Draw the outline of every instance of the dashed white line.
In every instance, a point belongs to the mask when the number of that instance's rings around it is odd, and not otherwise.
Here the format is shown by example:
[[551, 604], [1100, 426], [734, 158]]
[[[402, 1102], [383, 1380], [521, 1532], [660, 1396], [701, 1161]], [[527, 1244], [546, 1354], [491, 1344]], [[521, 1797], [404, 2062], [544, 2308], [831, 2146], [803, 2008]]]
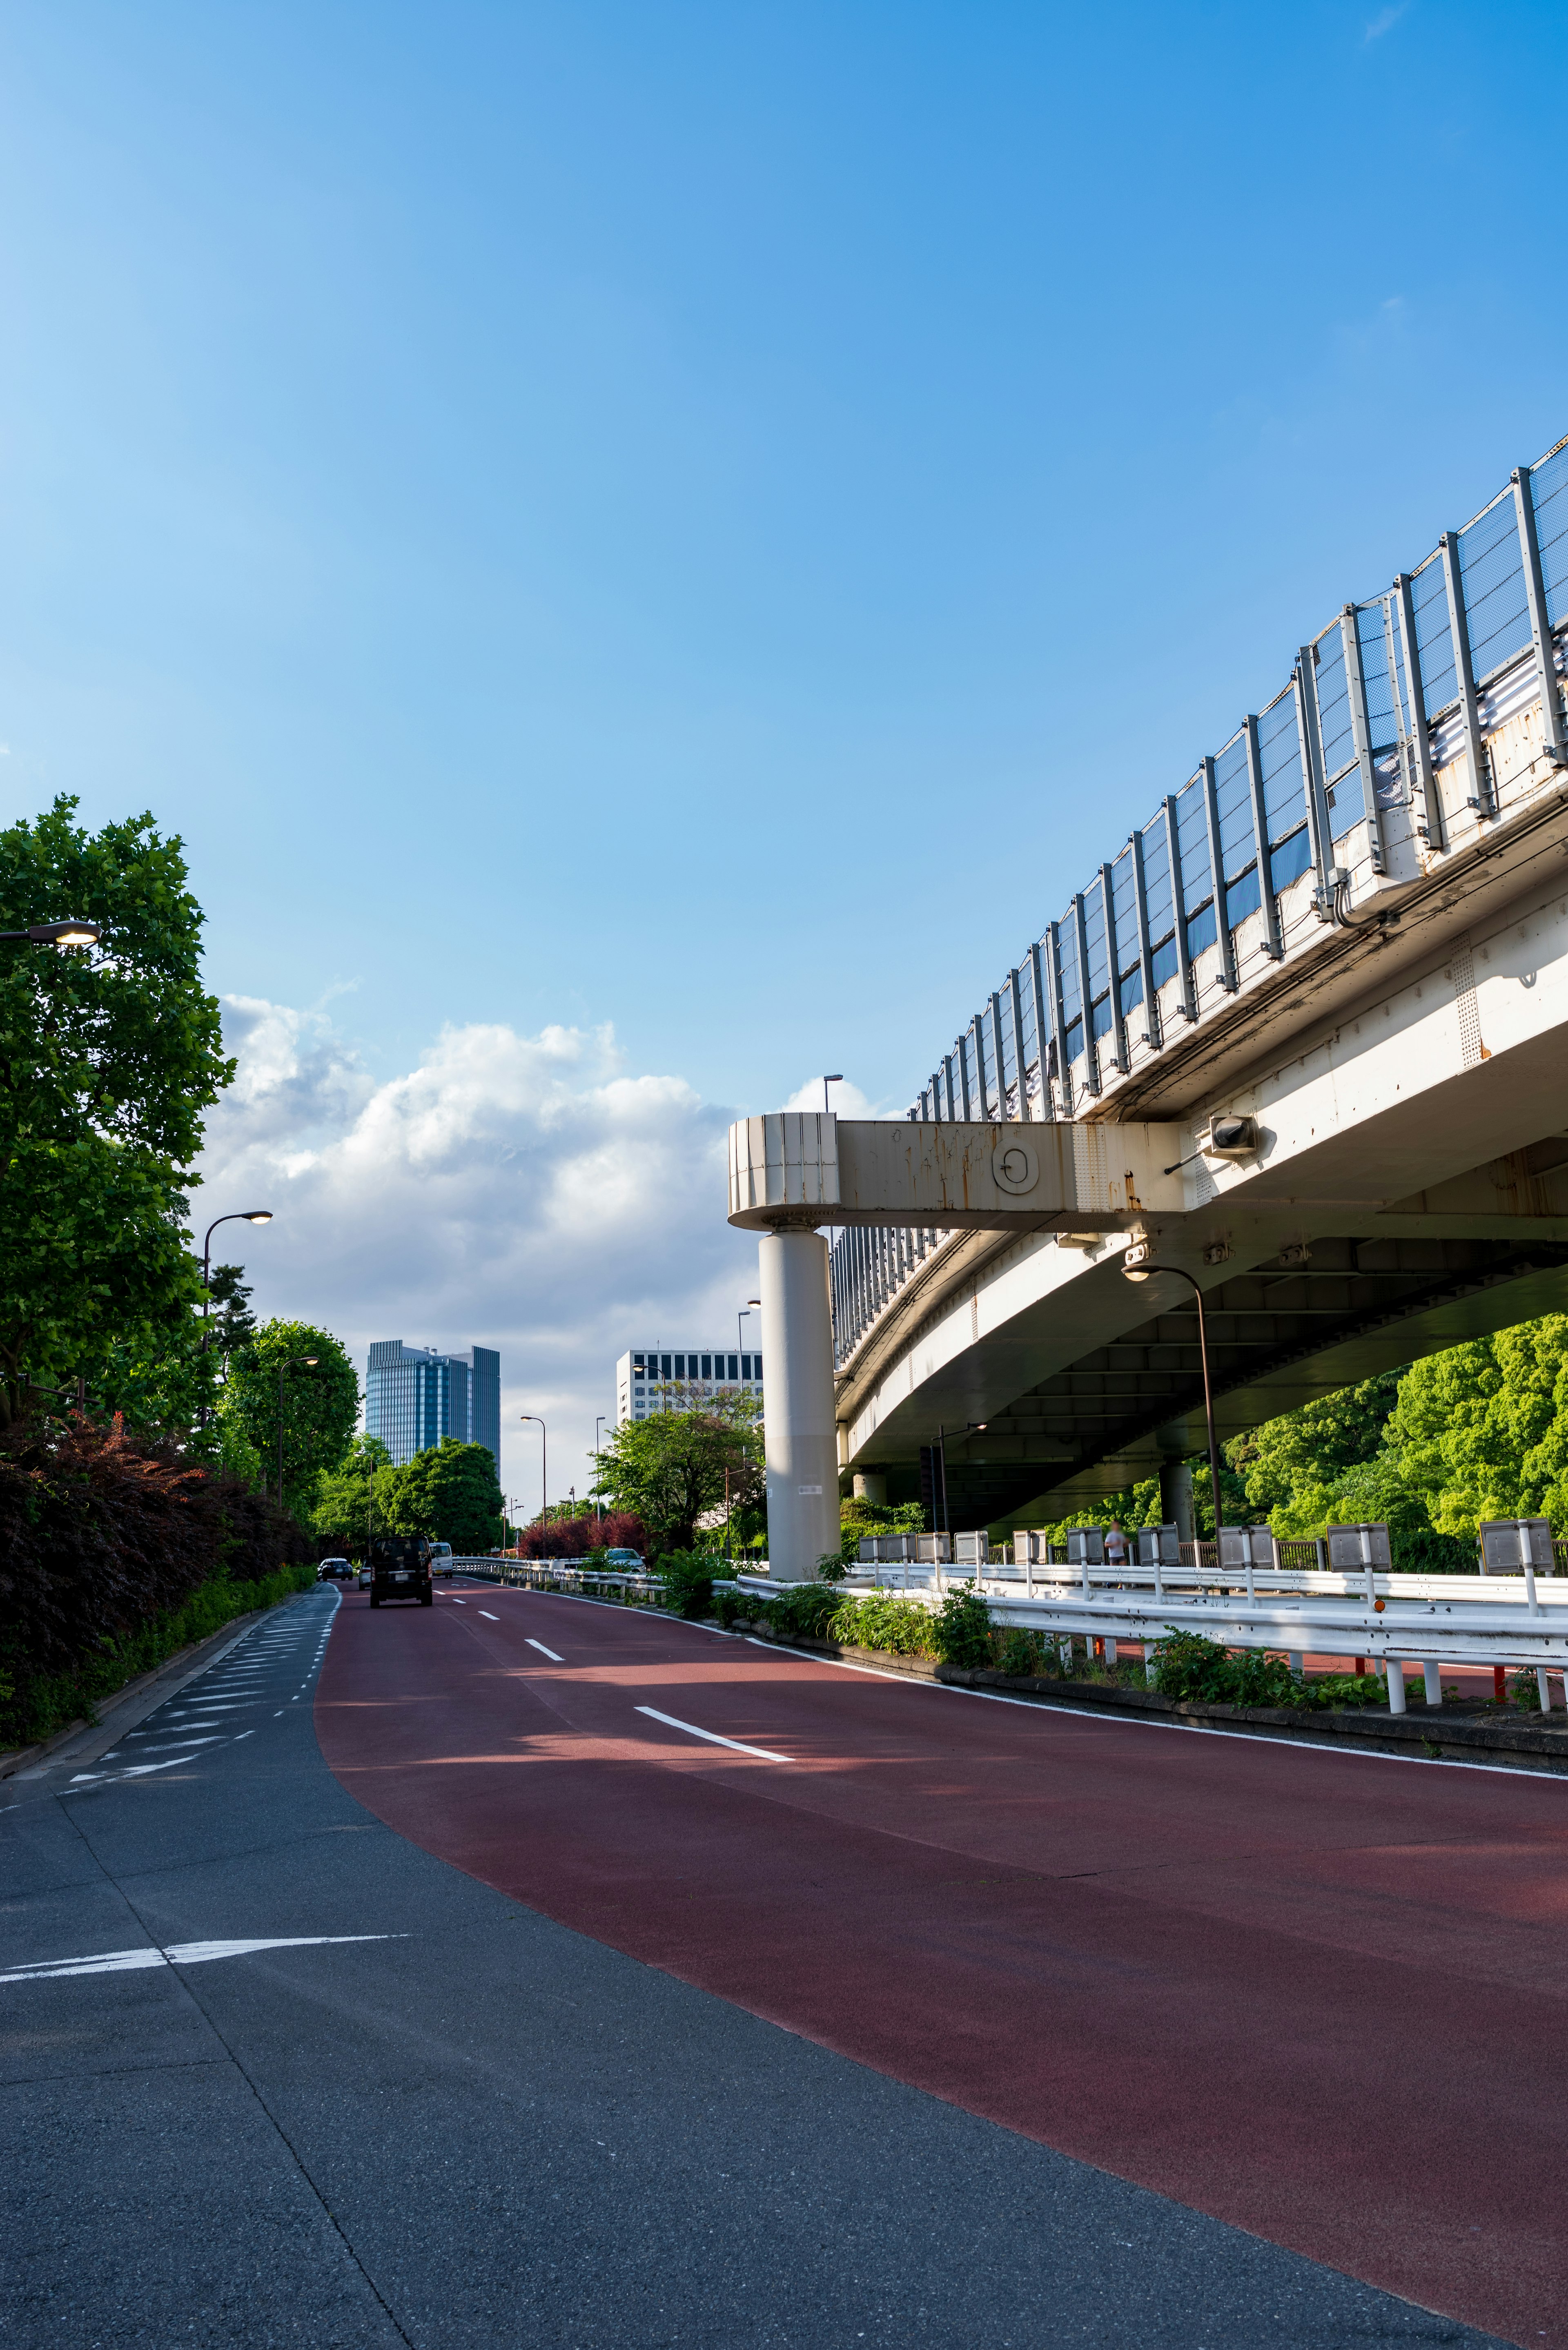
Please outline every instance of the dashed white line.
[[794, 1759], [769, 1750], [761, 1749], [685, 1722], [650, 1707], [639, 1705], [635, 1710], [641, 1713], [692, 1736], [759, 1758], [780, 1763], [792, 1762]]
[[565, 1661], [560, 1656], [547, 1648], [542, 1642], [525, 1635], [526, 1644], [533, 1647], [551, 1661], [559, 1662]]
[[487, 1610], [481, 1609], [477, 1611], [488, 1620], [494, 1622], [501, 1620]]

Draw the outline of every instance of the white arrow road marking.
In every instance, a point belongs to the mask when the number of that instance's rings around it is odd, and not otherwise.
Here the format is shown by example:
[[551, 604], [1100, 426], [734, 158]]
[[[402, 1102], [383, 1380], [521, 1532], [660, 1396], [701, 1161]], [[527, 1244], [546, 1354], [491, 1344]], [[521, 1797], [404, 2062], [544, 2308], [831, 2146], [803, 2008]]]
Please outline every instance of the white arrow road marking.
[[499, 1617], [485, 1610], [481, 1609], [477, 1611], [489, 1621], [499, 1622]]
[[366, 1942], [373, 1939], [409, 1939], [408, 1935], [367, 1935], [300, 1937], [199, 1941], [183, 1945], [136, 1949], [0, 1970], [0, 1983], [157, 1968], [169, 1965], [188, 1965], [277, 1949]]
[[558, 1654], [549, 1649], [541, 1642], [525, 1635], [526, 1644], [532, 1646], [551, 1661], [560, 1662], [564, 1660]]
[[774, 1752], [747, 1744], [687, 1723], [649, 1706], [638, 1706], [635, 1710], [653, 1719], [697, 1738], [775, 1762], [792, 1762], [794, 1759]]

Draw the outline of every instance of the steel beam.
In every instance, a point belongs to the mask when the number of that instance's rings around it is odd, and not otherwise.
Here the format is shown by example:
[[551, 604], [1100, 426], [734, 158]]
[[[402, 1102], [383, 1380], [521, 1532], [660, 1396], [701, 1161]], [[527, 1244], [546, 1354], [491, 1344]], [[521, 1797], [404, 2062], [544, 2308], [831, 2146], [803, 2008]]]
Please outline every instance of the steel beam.
[[1008, 983], [1013, 1035], [1013, 1045], [1020, 1120], [1031, 1123], [1033, 1116], [1029, 1101], [1026, 1054], [1019, 972], [1016, 966], [1010, 972]]
[[1261, 900], [1264, 920], [1264, 951], [1272, 960], [1282, 960], [1283, 948], [1277, 898], [1272, 885], [1268, 820], [1265, 801], [1257, 716], [1249, 712], [1242, 724], [1253, 832], [1257, 849]]
[[1129, 1061], [1120, 993], [1120, 959], [1115, 913], [1113, 868], [1109, 863], [1102, 863], [1099, 877], [1106, 954], [1109, 1001], [1111, 1008], [1114, 1066], [1123, 1076], [1128, 1072]]
[[[1414, 787], [1424, 815], [1424, 824], [1417, 827], [1431, 847], [1440, 850], [1447, 846], [1441, 807], [1431, 754], [1430, 733], [1414, 613], [1411, 576], [1401, 574], [1397, 576], [1388, 602], [1391, 637], [1393, 618], [1397, 615], [1404, 675], [1407, 726], [1404, 734], [1414, 766]], [[1392, 645], [1389, 657], [1391, 677], [1397, 677]]]
[[1542, 708], [1544, 748], [1553, 764], [1568, 764], [1568, 739], [1565, 735], [1555, 665], [1553, 637], [1548, 615], [1529, 467], [1518, 467], [1511, 474], [1528, 602]]
[[1092, 1008], [1089, 999], [1088, 953], [1083, 893], [1075, 893], [1072, 903], [1081, 1013], [1085, 1051], [1085, 1089], [1096, 1097], [1102, 1090], [1097, 1044], [1094, 1032]]
[[1457, 532], [1444, 532], [1438, 543], [1444, 573], [1450, 631], [1466, 748], [1470, 768], [1471, 791], [1467, 803], [1482, 816], [1494, 817], [1497, 812], [1480, 728]]
[[1370, 858], [1375, 874], [1383, 874], [1386, 862], [1378, 807], [1366, 708], [1365, 672], [1360, 646], [1356, 606], [1348, 603], [1342, 608], [1340, 624], [1353, 740], [1361, 784]]
[[1318, 884], [1315, 901], [1320, 919], [1332, 924], [1334, 914], [1328, 877], [1333, 862], [1333, 839], [1326, 797], [1326, 785], [1315, 677], [1317, 658], [1314, 645], [1307, 644], [1299, 649], [1293, 677], [1301, 744], [1304, 768], [1309, 831]]
[[1189, 1023], [1196, 1023], [1199, 1017], [1196, 989], [1187, 939], [1187, 921], [1176, 795], [1167, 795], [1164, 804], [1167, 853], [1171, 883], [1176, 942], [1182, 1013]]
[[1217, 802], [1214, 759], [1207, 756], [1201, 761], [1199, 787], [1202, 792], [1219, 947], [1220, 985], [1228, 992], [1235, 992], [1239, 984], [1230, 921]]
[[1158, 998], [1154, 982], [1152, 944], [1150, 938], [1141, 832], [1135, 830], [1129, 840], [1134, 885], [1134, 896], [1146, 1022], [1145, 1042], [1154, 1053], [1161, 1050], [1162, 1039]]

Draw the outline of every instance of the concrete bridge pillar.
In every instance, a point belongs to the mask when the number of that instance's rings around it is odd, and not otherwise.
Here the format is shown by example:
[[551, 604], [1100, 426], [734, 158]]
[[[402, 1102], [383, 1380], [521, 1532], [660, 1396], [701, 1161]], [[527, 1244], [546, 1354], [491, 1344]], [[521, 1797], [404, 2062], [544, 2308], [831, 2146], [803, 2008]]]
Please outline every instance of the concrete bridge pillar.
[[817, 1232], [788, 1230], [768, 1233], [759, 1244], [760, 1292], [767, 1349], [764, 1425], [770, 1569], [780, 1581], [815, 1580], [818, 1558], [840, 1549], [838, 1475], [827, 1243]]
[[1160, 1499], [1162, 1522], [1176, 1525], [1179, 1541], [1194, 1540], [1194, 1527], [1191, 1471], [1188, 1464], [1180, 1461], [1162, 1462], [1160, 1472]]
[[885, 1505], [887, 1501], [887, 1477], [883, 1472], [867, 1471], [855, 1473], [853, 1487], [855, 1498], [877, 1505]]

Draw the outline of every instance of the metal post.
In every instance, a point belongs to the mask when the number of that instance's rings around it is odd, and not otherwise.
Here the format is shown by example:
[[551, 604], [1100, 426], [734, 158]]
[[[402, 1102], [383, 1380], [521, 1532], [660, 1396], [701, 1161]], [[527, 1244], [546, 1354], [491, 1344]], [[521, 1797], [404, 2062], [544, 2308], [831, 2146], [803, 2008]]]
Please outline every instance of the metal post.
[[1129, 842], [1134, 886], [1134, 900], [1146, 1019], [1145, 1042], [1152, 1051], [1158, 1052], [1163, 1043], [1158, 1004], [1154, 978], [1152, 946], [1150, 937], [1141, 833], [1135, 829]]
[[[1018, 1114], [1021, 1121], [1029, 1122], [1033, 1118], [1029, 1100], [1027, 1061], [1019, 971], [1014, 966], [1009, 975], [1009, 991], [1013, 1036], [1013, 1046], [1018, 1093]], [[1042, 1056], [1042, 1076], [1044, 1080], [1044, 1061]]]
[[1529, 467], [1519, 467], [1511, 473], [1528, 601], [1542, 698], [1545, 751], [1554, 764], [1568, 764], [1568, 740], [1565, 736], [1556, 675], [1553, 638], [1547, 609]]
[[1270, 854], [1269, 827], [1265, 801], [1257, 716], [1249, 712], [1242, 724], [1253, 832], [1257, 853], [1261, 900], [1264, 920], [1264, 952], [1273, 961], [1282, 960], [1283, 949], [1277, 899], [1272, 885]]
[[1048, 926], [1045, 943], [1048, 966], [1047, 972], [1051, 999], [1054, 1036], [1056, 1047], [1058, 1081], [1061, 1087], [1064, 1117], [1071, 1118], [1073, 1112], [1073, 1083], [1068, 1051], [1061, 957], [1059, 924], [1054, 920]]
[[1354, 744], [1361, 783], [1370, 858], [1375, 874], [1386, 871], [1386, 857], [1376, 793], [1376, 778], [1366, 712], [1365, 673], [1360, 644], [1356, 606], [1348, 603], [1342, 608], [1340, 625]]
[[980, 1098], [980, 1113], [981, 1121], [989, 1120], [991, 1114], [990, 1098], [986, 1076], [983, 1028], [984, 1015], [981, 1011], [974, 1014], [965, 1037], [972, 1035], [976, 1085]]
[[[999, 1123], [1006, 1121], [1006, 1084], [1002, 1026], [1000, 993], [993, 990], [990, 999], [992, 1047], [996, 1078], [997, 1112]], [[1022, 1067], [1015, 1054], [1018, 1079], [1021, 1092], [1023, 1088]]]
[[968, 1056], [965, 1048], [966, 1037], [961, 1035], [956, 1040], [960, 1086], [960, 1095], [964, 1123], [972, 1120], [972, 1107], [969, 1077]]
[[1081, 1019], [1084, 1035], [1085, 1076], [1085, 1089], [1096, 1097], [1102, 1089], [1097, 1045], [1094, 1032], [1089, 975], [1086, 929], [1083, 893], [1075, 893], [1072, 902]]
[[1334, 920], [1327, 876], [1333, 861], [1333, 838], [1326, 799], [1326, 786], [1315, 681], [1317, 657], [1314, 645], [1307, 644], [1299, 649], [1293, 679], [1306, 788], [1305, 795], [1310, 837], [1318, 883], [1315, 903], [1321, 920], [1332, 923]]
[[1042, 1120], [1054, 1123], [1055, 1111], [1050, 1069], [1055, 1030], [1042, 961], [1042, 947], [1037, 943], [1031, 946], [1027, 959], [1032, 989], [1040, 1081]]
[[1220, 984], [1229, 992], [1235, 992], [1238, 986], [1233, 941], [1231, 930], [1217, 801], [1214, 759], [1207, 756], [1201, 761], [1199, 788], [1202, 793], [1220, 958]]
[[1167, 855], [1170, 877], [1182, 1014], [1192, 1024], [1198, 1020], [1197, 997], [1188, 941], [1177, 800], [1175, 795], [1168, 795], [1164, 802]]
[[1101, 863], [1100, 882], [1114, 1050], [1114, 1067], [1121, 1074], [1128, 1074], [1129, 1060], [1121, 1000], [1119, 947], [1116, 924], [1113, 868], [1109, 863]]
[[1438, 541], [1447, 593], [1450, 631], [1472, 785], [1468, 803], [1483, 818], [1497, 815], [1480, 731], [1457, 532], [1444, 532]]
[[1414, 783], [1424, 811], [1424, 835], [1430, 847], [1440, 849], [1446, 845], [1441, 808], [1431, 756], [1430, 734], [1414, 614], [1411, 576], [1397, 574], [1389, 599], [1390, 675], [1397, 677], [1393, 643], [1393, 619], [1397, 615], [1405, 680], [1406, 738], [1415, 770]]

